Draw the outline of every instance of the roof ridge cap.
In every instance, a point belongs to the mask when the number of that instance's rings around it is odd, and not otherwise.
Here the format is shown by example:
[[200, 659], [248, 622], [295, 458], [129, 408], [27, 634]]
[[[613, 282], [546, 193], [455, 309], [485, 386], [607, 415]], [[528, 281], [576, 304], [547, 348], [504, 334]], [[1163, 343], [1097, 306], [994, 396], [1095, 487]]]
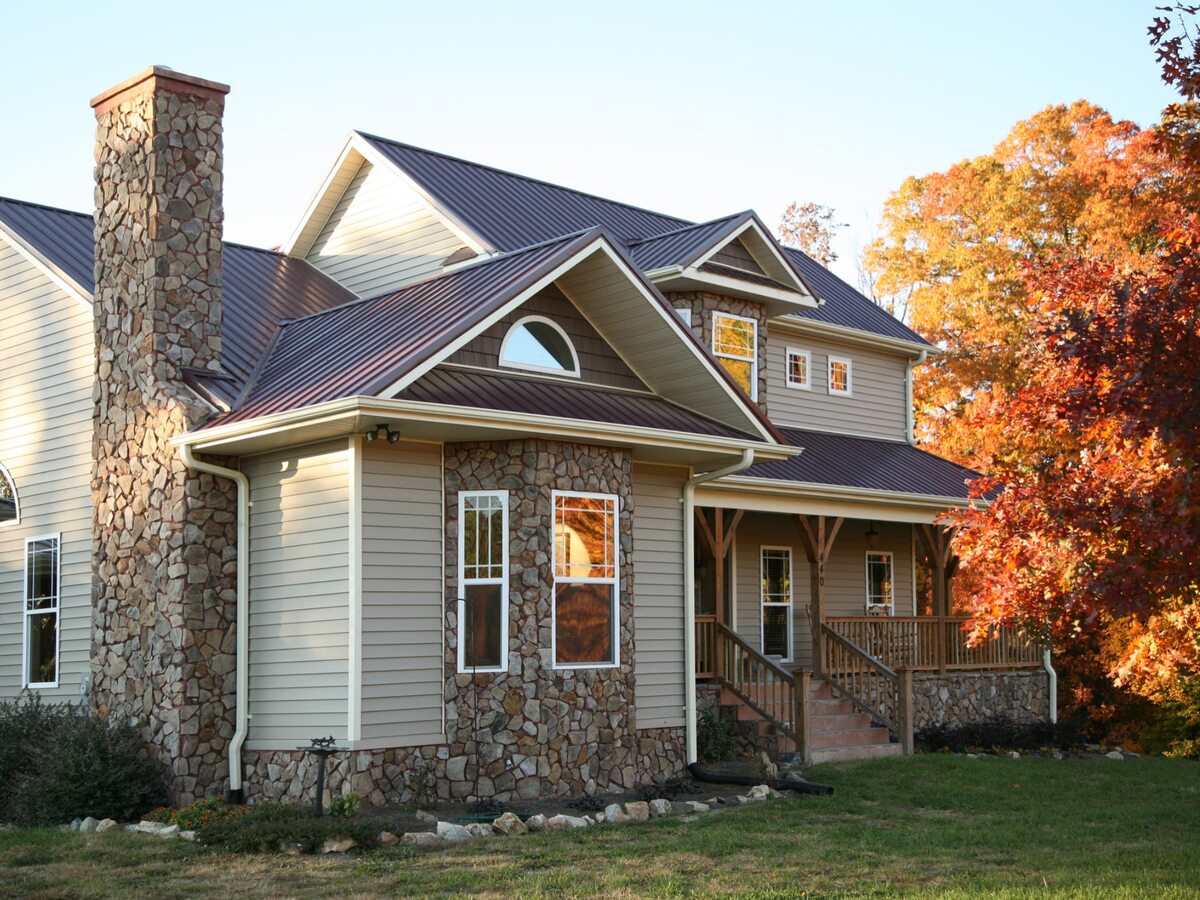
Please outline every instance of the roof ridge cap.
[[491, 171], [514, 178], [547, 186], [662, 218], [683, 222], [688, 221], [677, 216], [650, 209], [646, 207], [602, 196], [598, 194], [527, 175], [468, 159], [362, 131], [356, 129], [354, 133], [370, 140], [374, 140], [474, 167]]
[[685, 231], [705, 227], [732, 220], [748, 215], [752, 211], [743, 211], [700, 222], [695, 222], [678, 228], [629, 241], [627, 245], [631, 247], [679, 234]]

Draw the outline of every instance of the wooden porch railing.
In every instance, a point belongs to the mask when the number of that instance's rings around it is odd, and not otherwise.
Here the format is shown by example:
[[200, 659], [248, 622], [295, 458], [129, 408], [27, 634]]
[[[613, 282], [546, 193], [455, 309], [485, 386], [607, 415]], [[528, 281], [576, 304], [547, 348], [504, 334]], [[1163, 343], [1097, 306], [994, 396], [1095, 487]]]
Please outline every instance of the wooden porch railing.
[[702, 636], [711, 639], [710, 676], [795, 743], [800, 759], [810, 760], [809, 719], [808, 698], [812, 675], [809, 671], [792, 672], [760, 653], [714, 617], [697, 616], [697, 676], [702, 673]]
[[940, 671], [1030, 668], [1042, 665], [1043, 645], [1012, 627], [997, 628], [978, 646], [968, 646], [966, 633], [962, 630], [969, 617], [957, 616], [832, 616], [825, 619], [829, 630], [848, 641], [893, 670], [904, 668], [921, 671]]
[[836, 694], [843, 696], [881, 725], [885, 726], [896, 735], [907, 755], [912, 753], [912, 675], [910, 670], [893, 670], [862, 648], [836, 631], [827, 624], [821, 624], [822, 675]]
[[715, 615], [695, 615], [695, 643], [696, 677], [701, 678], [710, 678], [715, 676], [716, 634], [717, 619]]

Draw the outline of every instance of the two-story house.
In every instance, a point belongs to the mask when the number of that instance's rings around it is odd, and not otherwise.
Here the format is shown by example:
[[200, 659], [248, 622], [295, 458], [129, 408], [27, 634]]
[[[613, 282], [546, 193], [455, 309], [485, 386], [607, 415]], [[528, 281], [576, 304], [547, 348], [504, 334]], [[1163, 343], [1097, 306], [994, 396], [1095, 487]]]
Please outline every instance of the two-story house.
[[[1029, 720], [1053, 716], [1053, 673], [1040, 647], [1014, 633], [968, 648], [949, 602], [955, 560], [940, 514], [967, 501], [971, 473], [912, 444], [911, 372], [935, 348], [801, 252], [781, 246], [752, 211], [698, 224], [355, 131], [284, 247], [271, 251], [222, 242], [222, 116], [227, 86], [154, 67], [98, 96], [94, 215], [0, 199], [0, 697], [31, 691], [137, 721], [182, 801], [227, 787], [234, 796], [300, 797], [314, 773], [305, 743], [330, 734], [344, 747], [330, 784], [378, 803], [410, 798], [416, 781], [435, 779], [442, 798], [515, 798], [624, 789], [677, 776], [697, 755], [697, 717], [716, 705], [751, 723], [768, 748], [818, 760], [903, 752], [922, 723], [1004, 714]], [[916, 587], [918, 566], [929, 569], [933, 604], [923, 609]]]

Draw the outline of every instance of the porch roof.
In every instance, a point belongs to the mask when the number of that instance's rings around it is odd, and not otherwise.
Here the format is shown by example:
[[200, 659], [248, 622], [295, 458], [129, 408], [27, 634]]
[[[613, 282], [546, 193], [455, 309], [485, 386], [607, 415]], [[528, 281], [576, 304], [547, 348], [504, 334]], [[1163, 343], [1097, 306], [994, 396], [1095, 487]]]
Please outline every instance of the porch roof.
[[890, 493], [968, 499], [968, 484], [980, 474], [905, 442], [882, 440], [781, 427], [780, 430], [788, 442], [804, 450], [799, 455], [785, 460], [762, 463], [747, 470], [743, 477], [794, 483], [835, 486]]

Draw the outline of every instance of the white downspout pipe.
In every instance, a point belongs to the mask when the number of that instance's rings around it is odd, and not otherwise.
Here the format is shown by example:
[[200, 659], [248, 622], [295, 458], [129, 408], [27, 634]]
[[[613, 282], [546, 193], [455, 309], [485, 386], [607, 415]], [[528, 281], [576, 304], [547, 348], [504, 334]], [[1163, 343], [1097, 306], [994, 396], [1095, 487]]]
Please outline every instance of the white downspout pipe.
[[916, 445], [915, 428], [915, 417], [913, 383], [913, 371], [915, 367], [924, 363], [928, 355], [927, 351], [922, 350], [917, 358], [909, 361], [906, 376], [906, 427], [907, 439], [910, 444]]
[[686, 762], [690, 764], [698, 761], [697, 724], [695, 621], [694, 497], [696, 487], [700, 484], [744, 471], [752, 465], [754, 460], [754, 449], [745, 449], [738, 463], [712, 471], [695, 475], [685, 482], [682, 494], [683, 516], [685, 633], [685, 704]]
[[1051, 650], [1048, 643], [1044, 651], [1043, 662], [1043, 667], [1048, 676], [1048, 693], [1049, 715], [1051, 723], [1057, 723], [1058, 719], [1057, 712], [1057, 674], [1051, 663]]
[[242, 803], [244, 798], [241, 751], [248, 733], [248, 654], [249, 644], [248, 611], [249, 563], [249, 485], [247, 477], [239, 471], [203, 461], [195, 457], [189, 444], [179, 444], [180, 454], [185, 465], [190, 469], [234, 480], [237, 486], [237, 507], [236, 534], [237, 548], [236, 587], [236, 658], [235, 731], [228, 748], [229, 784], [229, 802]]

